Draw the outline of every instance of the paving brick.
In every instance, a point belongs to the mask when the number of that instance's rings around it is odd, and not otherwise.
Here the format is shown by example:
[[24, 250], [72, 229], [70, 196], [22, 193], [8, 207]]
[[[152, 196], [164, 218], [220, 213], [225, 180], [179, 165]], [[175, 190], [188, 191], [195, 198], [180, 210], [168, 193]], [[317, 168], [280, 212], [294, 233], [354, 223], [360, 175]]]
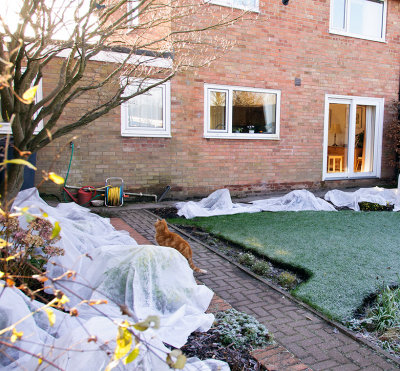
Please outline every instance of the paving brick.
[[303, 340], [304, 340], [304, 336], [302, 334], [298, 334], [298, 333], [294, 335], [284, 336], [283, 335], [282, 340], [283, 342], [288, 344], [300, 342]]
[[330, 359], [336, 360], [339, 364], [344, 364], [349, 363], [349, 359], [336, 348], [328, 351], [328, 356], [329, 354]]
[[317, 345], [321, 343], [321, 339], [319, 337], [315, 336], [313, 337], [304, 339], [298, 342], [299, 346], [306, 348], [312, 345]]
[[320, 370], [328, 370], [338, 365], [338, 364], [336, 361], [332, 360], [327, 360], [313, 365], [313, 369], [317, 371]]
[[307, 365], [303, 364], [296, 364], [298, 365], [294, 365], [287, 367], [286, 371], [300, 371], [307, 370], [312, 371]]
[[350, 363], [346, 363], [348, 364], [342, 364], [339, 366], [334, 367], [333, 366], [332, 371], [353, 371], [361, 369], [357, 365]]

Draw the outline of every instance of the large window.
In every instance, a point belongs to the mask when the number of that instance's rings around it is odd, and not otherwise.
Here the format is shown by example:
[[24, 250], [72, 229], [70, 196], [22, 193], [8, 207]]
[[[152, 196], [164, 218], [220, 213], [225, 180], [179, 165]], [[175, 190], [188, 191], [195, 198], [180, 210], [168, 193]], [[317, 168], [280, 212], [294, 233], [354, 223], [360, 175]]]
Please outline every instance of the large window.
[[386, 0], [331, 0], [330, 27], [330, 32], [344, 35], [378, 41], [385, 41], [386, 17]]
[[241, 9], [245, 10], [258, 12], [259, 8], [259, 1], [257, 0], [209, 0], [209, 2], [218, 5]]
[[383, 112], [384, 100], [376, 98], [350, 97], [326, 95], [325, 118], [324, 164], [324, 179], [356, 178], [365, 177], [380, 177], [381, 150], [381, 142], [383, 119]]
[[[166, 82], [153, 88], [147, 92], [139, 95], [122, 104], [121, 107], [121, 136], [128, 136], [164, 137], [170, 137], [170, 83]], [[125, 90], [125, 94], [129, 95], [144, 87], [155, 82], [152, 80], [140, 85], [138, 81], [132, 81]]]
[[230, 138], [237, 139], [241, 138], [250, 139], [279, 139], [280, 95], [280, 91], [272, 90], [237, 87], [205, 84], [205, 137], [212, 138]]

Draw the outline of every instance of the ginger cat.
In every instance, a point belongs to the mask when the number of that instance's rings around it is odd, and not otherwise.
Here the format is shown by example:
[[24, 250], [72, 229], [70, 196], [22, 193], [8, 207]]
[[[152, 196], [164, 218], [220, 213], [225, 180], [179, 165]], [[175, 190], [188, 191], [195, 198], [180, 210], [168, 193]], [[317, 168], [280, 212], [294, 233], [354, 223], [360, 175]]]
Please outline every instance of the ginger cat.
[[206, 273], [207, 271], [199, 268], [194, 265], [192, 258], [192, 250], [188, 242], [176, 233], [169, 231], [166, 221], [163, 219], [161, 220], [157, 220], [155, 224], [156, 234], [155, 238], [157, 242], [160, 246], [165, 246], [173, 248], [180, 252], [187, 260], [189, 264], [193, 271], [201, 273]]

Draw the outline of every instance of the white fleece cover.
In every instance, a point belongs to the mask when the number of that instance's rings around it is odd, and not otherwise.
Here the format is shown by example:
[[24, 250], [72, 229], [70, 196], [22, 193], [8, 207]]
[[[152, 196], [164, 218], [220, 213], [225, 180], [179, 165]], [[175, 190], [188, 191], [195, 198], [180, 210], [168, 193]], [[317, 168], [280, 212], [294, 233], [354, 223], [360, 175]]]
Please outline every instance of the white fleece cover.
[[253, 213], [262, 211], [259, 207], [251, 205], [238, 203], [232, 203], [229, 189], [220, 189], [215, 191], [207, 197], [197, 202], [193, 201], [184, 202], [180, 202], [175, 205], [178, 210], [178, 215], [183, 216], [188, 219], [196, 217], [204, 217], [220, 215], [227, 215], [241, 213]]
[[176, 204], [178, 211], [178, 215], [183, 216], [188, 219], [196, 217], [204, 217], [220, 215], [227, 215], [241, 213], [252, 213], [264, 211], [271, 211], [275, 212], [282, 211], [300, 211], [304, 210], [327, 211], [337, 211], [332, 205], [320, 198], [315, 197], [312, 193], [306, 190], [296, 190], [291, 192], [284, 196], [261, 200], [254, 201], [249, 204], [237, 203], [233, 203], [228, 189], [221, 189], [214, 192], [207, 197], [198, 202], [191, 201], [187, 202], [180, 202]]
[[295, 190], [281, 197], [278, 197], [262, 200], [253, 201], [252, 204], [261, 208], [262, 211], [269, 211], [273, 212], [286, 211], [304, 211], [308, 210], [315, 211], [336, 211], [336, 209], [330, 204], [322, 199], [317, 197], [309, 191], [305, 190]]
[[[57, 244], [66, 250], [65, 256], [53, 258], [48, 265], [49, 276], [54, 278], [70, 269], [77, 271], [76, 280], [65, 278], [58, 282], [58, 286], [70, 299], [70, 307], [76, 306], [80, 314], [77, 318], [55, 309], [56, 321], [52, 328], [45, 312], [40, 312], [18, 324], [15, 328], [25, 334], [15, 345], [33, 354], [41, 354], [54, 364], [50, 365], [44, 361], [39, 367], [37, 358], [16, 349], [6, 348], [0, 355], [0, 370], [24, 369], [69, 370], [103, 370], [109, 362], [114, 349], [118, 323], [126, 319], [131, 321], [142, 320], [152, 314], [160, 316], [160, 330], [150, 329], [140, 333], [142, 344], [148, 343], [150, 347], [142, 345], [139, 357], [131, 364], [124, 366], [121, 362], [115, 370], [171, 370], [164, 361], [168, 351], [163, 342], [178, 348], [184, 345], [190, 333], [196, 330], [206, 331], [212, 326], [214, 315], [204, 313], [211, 300], [213, 292], [205, 286], [196, 284], [193, 273], [184, 257], [174, 249], [151, 245], [139, 246], [127, 233], [116, 231], [108, 220], [91, 213], [86, 209], [73, 203], [52, 207], [41, 200], [36, 189], [29, 189], [19, 193], [13, 206], [20, 207], [30, 206], [30, 212], [40, 215], [45, 211], [52, 222], [58, 221], [61, 226], [61, 239]], [[33, 301], [18, 289], [8, 287], [0, 291], [0, 320], [2, 328], [11, 325], [39, 307], [40, 303]], [[188, 360], [184, 370], [229, 370], [229, 366], [224, 362], [213, 360], [201, 361], [193, 358]], [[107, 304], [92, 306], [80, 301], [107, 299]], [[121, 314], [120, 305], [126, 306], [133, 315], [134, 319]], [[97, 342], [87, 342], [90, 336], [97, 336]], [[19, 223], [24, 224], [24, 216]]]
[[331, 190], [325, 194], [325, 200], [329, 201], [333, 204], [338, 207], [347, 207], [356, 211], [360, 211], [358, 202], [366, 202], [377, 203], [384, 206], [388, 204], [394, 205], [394, 211], [400, 211], [400, 193], [398, 188], [391, 189], [387, 189], [379, 187], [374, 187], [372, 188], [362, 188], [356, 191], [352, 192], [348, 192], [337, 190]]

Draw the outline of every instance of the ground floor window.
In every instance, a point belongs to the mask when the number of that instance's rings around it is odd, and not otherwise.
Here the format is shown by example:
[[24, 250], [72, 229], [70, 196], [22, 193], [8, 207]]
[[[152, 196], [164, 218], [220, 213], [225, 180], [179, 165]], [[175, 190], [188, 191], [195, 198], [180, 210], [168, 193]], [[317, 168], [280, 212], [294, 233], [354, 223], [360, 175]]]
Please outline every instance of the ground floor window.
[[324, 166], [323, 174], [325, 179], [355, 178], [362, 177], [379, 177], [380, 175], [382, 133], [384, 100], [377, 98], [351, 97], [343, 96], [327, 95], [325, 105]]
[[205, 84], [205, 122], [204, 135], [209, 138], [258, 139], [279, 139], [280, 96], [280, 91], [274, 90]]
[[[150, 90], [131, 99], [121, 105], [121, 136], [127, 136], [163, 137], [170, 137], [170, 83], [166, 82], [155, 87]], [[146, 86], [154, 84], [153, 80], [145, 82], [134, 80], [125, 88], [125, 94], [129, 95]]]

